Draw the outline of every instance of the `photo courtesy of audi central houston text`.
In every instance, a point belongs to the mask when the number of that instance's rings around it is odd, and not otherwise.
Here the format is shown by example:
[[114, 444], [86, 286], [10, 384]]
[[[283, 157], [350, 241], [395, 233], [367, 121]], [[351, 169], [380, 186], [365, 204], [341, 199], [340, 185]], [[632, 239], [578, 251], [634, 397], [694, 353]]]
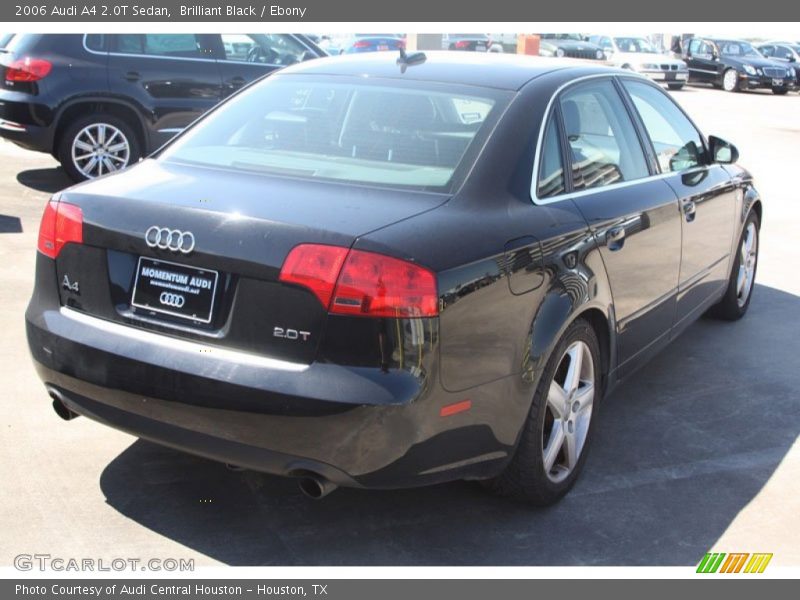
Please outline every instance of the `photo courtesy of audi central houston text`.
[[[559, 502], [577, 482], [591, 453], [604, 451], [595, 433], [606, 399], [701, 316], [729, 322], [716, 336], [739, 328], [754, 296], [763, 221], [770, 211], [755, 179], [738, 161], [737, 139], [722, 139], [683, 111], [682, 98], [706, 94], [726, 103], [745, 90], [765, 88], [767, 104], [797, 87], [793, 62], [766, 58], [748, 42], [718, 37], [686, 37], [669, 57], [644, 38], [599, 34], [532, 35], [541, 56], [525, 56], [499, 34], [441, 36], [439, 49], [410, 48], [401, 34], [363, 34], [339, 40], [309, 35], [15, 35], [0, 53], [0, 135], [21, 147], [52, 155], [75, 184], [55, 192], [45, 204], [38, 234], [34, 289], [24, 317], [27, 343], [47, 401], [65, 421], [81, 416], [170, 448], [248, 470], [296, 479], [302, 493], [317, 500], [340, 488], [401, 489], [468, 479], [516, 504], [543, 506]], [[637, 447], [616, 449], [623, 464], [636, 461]]]

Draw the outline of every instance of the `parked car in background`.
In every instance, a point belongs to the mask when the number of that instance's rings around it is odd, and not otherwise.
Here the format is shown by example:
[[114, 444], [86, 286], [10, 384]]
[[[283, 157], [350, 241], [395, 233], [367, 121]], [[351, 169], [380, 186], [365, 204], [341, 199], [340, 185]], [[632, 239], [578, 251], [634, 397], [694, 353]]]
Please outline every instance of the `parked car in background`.
[[686, 63], [679, 59], [658, 51], [649, 41], [642, 37], [630, 36], [592, 35], [588, 40], [602, 48], [609, 63], [614, 66], [635, 71], [656, 82], [666, 84], [671, 90], [680, 90], [688, 80], [688, 69]]
[[566, 57], [593, 60], [603, 60], [607, 57], [600, 46], [587, 40], [581, 34], [567, 33], [545, 33], [540, 35], [540, 56]]
[[689, 70], [689, 83], [706, 83], [730, 92], [758, 89], [770, 89], [774, 94], [783, 95], [796, 86], [796, 69], [784, 63], [766, 58], [750, 43], [742, 40], [694, 37], [684, 44], [684, 58]]
[[155, 150], [220, 101], [249, 83], [279, 68], [326, 54], [303, 35], [277, 34], [87, 34], [18, 34], [0, 54], [0, 136], [28, 149], [53, 154], [74, 181], [89, 179], [124, 168]]
[[800, 91], [800, 43], [788, 42], [770, 42], [756, 46], [760, 53], [768, 58], [785, 63], [790, 67], [794, 69], [796, 76], [796, 88]]
[[444, 34], [442, 40], [442, 45], [443, 49], [459, 51], [488, 52], [503, 52], [502, 45], [493, 43], [492, 39], [486, 34]]
[[[161, 444], [250, 469], [294, 477], [306, 494], [319, 499], [339, 486], [392, 489], [462, 479], [481, 480], [490, 489], [540, 505], [552, 504], [569, 492], [587, 461], [604, 397], [705, 312], [733, 321], [747, 313], [756, 275], [762, 207], [752, 176], [738, 164], [734, 145], [700, 131], [663, 88], [630, 71], [505, 55], [482, 61], [474, 53], [436, 52], [412, 64], [381, 52], [298, 64], [254, 84], [202, 118], [155, 155], [125, 171], [64, 190], [46, 205], [38, 242], [35, 288], [24, 318], [33, 362], [57, 413], [67, 420], [82, 415]], [[621, 465], [634, 463], [642, 449], [614, 444]], [[685, 426], [683, 410], [673, 425]]]
[[339, 48], [339, 53], [343, 53], [347, 54], [368, 52], [385, 51], [397, 51], [401, 48], [405, 48], [405, 39], [397, 34], [357, 34], [352, 37], [342, 42]]
[[5, 48], [8, 43], [13, 38], [14, 34], [12, 34], [0, 33], [0, 49], [1, 49]]

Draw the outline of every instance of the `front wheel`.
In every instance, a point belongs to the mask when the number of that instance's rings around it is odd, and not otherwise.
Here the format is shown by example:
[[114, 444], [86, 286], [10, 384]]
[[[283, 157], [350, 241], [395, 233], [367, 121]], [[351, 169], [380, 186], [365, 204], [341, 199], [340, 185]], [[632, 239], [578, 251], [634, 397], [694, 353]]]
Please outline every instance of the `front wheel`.
[[778, 95], [783, 95], [787, 94], [789, 90], [786, 88], [781, 88], [774, 87], [772, 90], [773, 94]]
[[730, 92], [735, 92], [739, 91], [739, 87], [738, 74], [735, 69], [730, 68], [725, 71], [723, 75], [722, 86], [725, 91]]
[[668, 84], [668, 88], [669, 90], [678, 91], [683, 89], [684, 85], [683, 83], [678, 83], [680, 84]]
[[709, 310], [709, 315], [715, 317], [726, 320], [738, 320], [747, 312], [751, 298], [758, 262], [760, 226], [758, 216], [755, 212], [751, 212], [746, 221], [739, 242], [738, 249], [726, 291], [722, 299]]
[[67, 125], [60, 140], [57, 153], [59, 161], [71, 179], [78, 182], [97, 177], [120, 170], [138, 161], [142, 154], [139, 141], [135, 131], [128, 123], [116, 116], [105, 114], [95, 114], [79, 118]]
[[585, 461], [597, 411], [601, 387], [600, 351], [597, 336], [589, 323], [579, 319], [568, 328], [557, 345], [541, 377], [514, 456], [504, 471], [498, 477], [486, 483], [492, 490], [503, 495], [514, 496], [535, 505], [544, 506], [555, 503], [569, 491], [576, 481]]

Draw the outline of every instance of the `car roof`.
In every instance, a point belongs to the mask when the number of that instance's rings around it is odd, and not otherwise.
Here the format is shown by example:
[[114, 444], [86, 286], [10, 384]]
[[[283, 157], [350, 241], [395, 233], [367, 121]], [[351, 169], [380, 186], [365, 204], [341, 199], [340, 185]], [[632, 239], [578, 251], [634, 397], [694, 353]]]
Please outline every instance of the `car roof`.
[[399, 54], [392, 52], [379, 52], [321, 58], [300, 63], [281, 70], [279, 74], [310, 74], [356, 76], [447, 83], [510, 90], [518, 90], [531, 80], [547, 73], [571, 69], [580, 70], [582, 74], [595, 72], [611, 74], [621, 71], [607, 66], [589, 66], [586, 62], [569, 59], [495, 53], [449, 52], [444, 51], [425, 51], [426, 62], [408, 66], [403, 70], [398, 63]]

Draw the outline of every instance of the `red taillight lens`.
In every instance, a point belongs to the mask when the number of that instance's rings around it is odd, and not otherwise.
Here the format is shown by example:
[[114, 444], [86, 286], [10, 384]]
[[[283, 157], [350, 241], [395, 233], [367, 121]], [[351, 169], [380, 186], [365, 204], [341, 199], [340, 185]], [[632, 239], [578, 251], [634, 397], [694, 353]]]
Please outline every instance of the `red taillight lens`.
[[68, 203], [51, 200], [46, 207], [41, 221], [38, 242], [38, 250], [50, 258], [56, 258], [65, 244], [70, 243], [82, 243], [83, 216], [80, 207]]
[[281, 270], [280, 281], [304, 286], [314, 293], [326, 309], [335, 314], [377, 317], [433, 317], [438, 315], [438, 294], [435, 274], [427, 269], [413, 263], [374, 253], [318, 244], [303, 244], [294, 248], [287, 257]]
[[359, 40], [361, 41], [356, 41], [353, 45], [354, 48], [365, 48], [370, 46], [370, 42], [365, 40]]
[[49, 74], [52, 68], [52, 63], [46, 60], [27, 57], [25, 58], [16, 60], [11, 63], [7, 68], [5, 76], [6, 81], [13, 82], [34, 82], [42, 79]]
[[413, 263], [369, 252], [352, 250], [348, 255], [339, 277], [330, 308], [331, 313], [383, 317], [432, 317], [438, 315], [438, 301], [436, 279], [434, 273]]
[[281, 282], [292, 283], [306, 287], [312, 291], [326, 308], [330, 305], [331, 297], [340, 271], [348, 251], [347, 248], [326, 245], [308, 244], [301, 244], [292, 249], [284, 262], [279, 278]]
[[456, 42], [455, 47], [461, 49], [466, 48], [469, 46], [470, 42], [465, 40], [461, 40]]

